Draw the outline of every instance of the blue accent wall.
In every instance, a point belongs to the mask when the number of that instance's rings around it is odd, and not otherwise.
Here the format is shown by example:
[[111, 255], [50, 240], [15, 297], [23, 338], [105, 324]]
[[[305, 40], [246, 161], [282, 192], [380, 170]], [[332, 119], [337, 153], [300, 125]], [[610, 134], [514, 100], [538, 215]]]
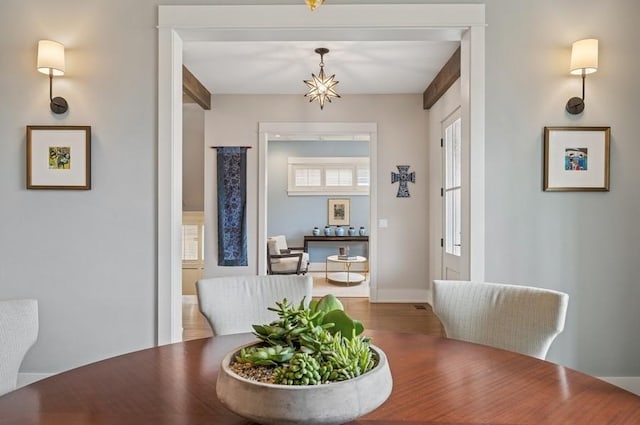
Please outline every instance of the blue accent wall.
[[[328, 220], [328, 198], [347, 198], [351, 200], [350, 211], [350, 225], [358, 229], [362, 226], [369, 230], [369, 195], [347, 196], [343, 195], [335, 196], [288, 196], [288, 157], [369, 157], [369, 143], [365, 141], [270, 141], [268, 149], [268, 169], [267, 212], [268, 216], [267, 227], [267, 236], [284, 234], [290, 246], [303, 246], [303, 235], [311, 235], [315, 225], [322, 231]], [[324, 242], [309, 244], [310, 262], [324, 262], [327, 255], [338, 254], [338, 247], [348, 245], [351, 255], [368, 256], [366, 243], [330, 243]]]

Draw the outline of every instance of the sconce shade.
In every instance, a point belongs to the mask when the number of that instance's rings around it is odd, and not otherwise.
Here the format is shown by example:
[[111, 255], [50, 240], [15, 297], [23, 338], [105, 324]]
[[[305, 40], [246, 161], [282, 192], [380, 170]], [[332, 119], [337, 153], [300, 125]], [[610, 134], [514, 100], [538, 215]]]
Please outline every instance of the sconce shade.
[[575, 75], [590, 74], [596, 72], [598, 68], [598, 39], [583, 39], [573, 43], [572, 48], [570, 69], [570, 73]]
[[50, 73], [54, 76], [64, 76], [65, 68], [64, 45], [55, 41], [47, 40], [40, 40], [38, 43], [37, 68], [39, 72], [49, 75]]

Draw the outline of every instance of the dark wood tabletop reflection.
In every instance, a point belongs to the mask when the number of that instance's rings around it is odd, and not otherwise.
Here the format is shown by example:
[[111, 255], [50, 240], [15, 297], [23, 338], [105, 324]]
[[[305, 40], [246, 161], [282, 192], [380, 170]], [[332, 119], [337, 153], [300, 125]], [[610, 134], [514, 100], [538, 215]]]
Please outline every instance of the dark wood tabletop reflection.
[[[394, 382], [392, 395], [380, 408], [352, 423], [371, 425], [446, 424], [640, 424], [640, 397], [590, 376], [544, 361], [514, 353], [473, 344], [420, 334], [366, 331], [388, 356]], [[0, 397], [0, 424], [87, 425], [113, 424], [118, 425], [189, 425], [193, 424], [224, 425], [252, 423], [227, 410], [218, 400], [215, 393], [216, 379], [222, 356], [236, 347], [253, 339], [251, 335], [244, 334], [201, 339], [144, 350], [101, 361], [56, 375]]]

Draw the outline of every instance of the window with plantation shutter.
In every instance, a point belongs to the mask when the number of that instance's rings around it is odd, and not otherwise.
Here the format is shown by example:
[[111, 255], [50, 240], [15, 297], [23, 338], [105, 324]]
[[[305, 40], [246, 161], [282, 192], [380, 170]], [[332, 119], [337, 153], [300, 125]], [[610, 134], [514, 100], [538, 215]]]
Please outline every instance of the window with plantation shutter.
[[331, 195], [369, 195], [369, 158], [365, 157], [289, 157], [288, 162], [288, 196]]
[[322, 180], [321, 181], [322, 169], [320, 168], [315, 168], [299, 167], [295, 169], [295, 185], [298, 187], [317, 187], [321, 186]]
[[195, 224], [182, 224], [182, 259], [188, 261], [199, 260], [199, 226]]
[[356, 170], [356, 182], [357, 186], [362, 187], [369, 187], [370, 183], [370, 177], [369, 170], [368, 166], [366, 167], [358, 167]]
[[192, 266], [199, 267], [204, 265], [204, 245], [203, 241], [204, 233], [204, 213], [199, 212], [183, 212], [182, 237], [182, 259], [183, 267], [188, 266]]
[[354, 170], [353, 168], [325, 168], [326, 182], [326, 186], [333, 186], [350, 187], [352, 186]]

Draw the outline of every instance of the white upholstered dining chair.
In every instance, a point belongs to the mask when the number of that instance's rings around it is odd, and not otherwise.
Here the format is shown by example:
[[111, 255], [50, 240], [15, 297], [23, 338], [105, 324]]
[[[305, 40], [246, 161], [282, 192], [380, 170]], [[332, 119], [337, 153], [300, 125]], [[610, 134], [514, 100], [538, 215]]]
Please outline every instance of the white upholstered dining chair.
[[487, 345], [544, 359], [554, 339], [564, 328], [569, 295], [553, 290], [516, 285], [480, 282], [435, 280], [433, 284], [433, 310], [443, 324], [447, 337]]
[[253, 331], [252, 325], [269, 323], [277, 318], [277, 313], [267, 310], [285, 298], [290, 302], [297, 306], [304, 298], [306, 306], [311, 301], [313, 280], [312, 276], [292, 275], [269, 275], [267, 276], [233, 276], [201, 279], [196, 284], [199, 307], [200, 311], [208, 321], [215, 335], [220, 335], [249, 332]]
[[19, 369], [26, 353], [30, 349], [37, 339], [38, 333], [38, 305], [36, 299], [21, 299], [17, 300], [6, 300], [0, 301], [0, 395], [16, 389]]

